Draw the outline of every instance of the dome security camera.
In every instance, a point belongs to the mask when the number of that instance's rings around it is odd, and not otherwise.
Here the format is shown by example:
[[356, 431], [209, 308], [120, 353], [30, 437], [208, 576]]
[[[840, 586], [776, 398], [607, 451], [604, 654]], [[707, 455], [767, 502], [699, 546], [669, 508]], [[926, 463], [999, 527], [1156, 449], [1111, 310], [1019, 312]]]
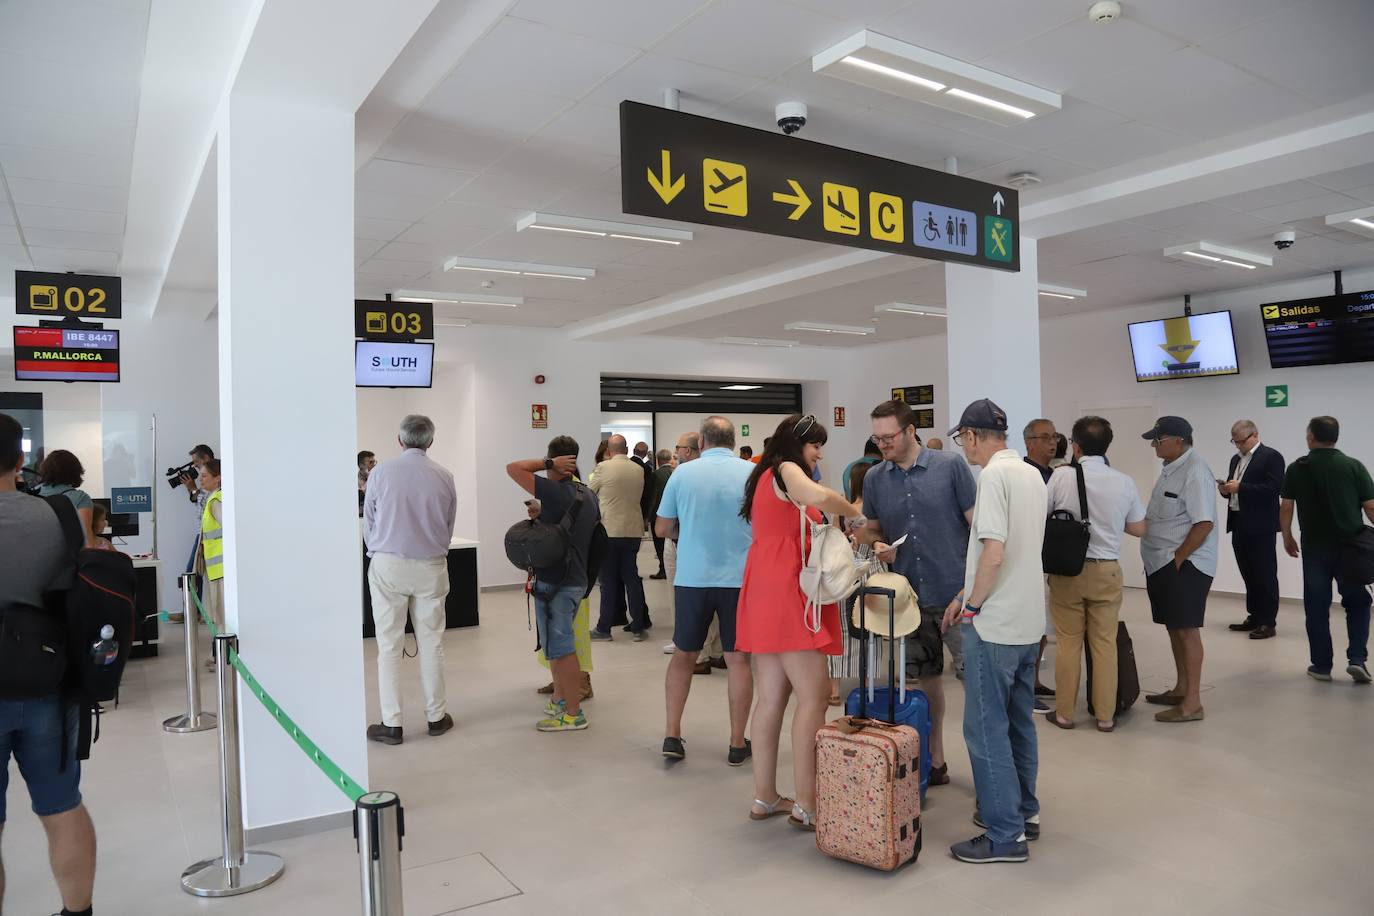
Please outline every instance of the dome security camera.
[[802, 102], [789, 101], [779, 103], [774, 110], [778, 127], [787, 135], [795, 134], [806, 124], [808, 112], [806, 104]]
[[1282, 251], [1292, 247], [1295, 243], [1296, 239], [1295, 231], [1291, 230], [1283, 230], [1273, 235], [1273, 243], [1276, 249]]

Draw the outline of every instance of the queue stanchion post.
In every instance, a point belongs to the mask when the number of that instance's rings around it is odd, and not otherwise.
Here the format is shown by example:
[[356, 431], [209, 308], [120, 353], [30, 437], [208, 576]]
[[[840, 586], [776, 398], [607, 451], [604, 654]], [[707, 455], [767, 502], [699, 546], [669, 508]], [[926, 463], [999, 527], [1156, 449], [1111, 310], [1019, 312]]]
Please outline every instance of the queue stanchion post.
[[404, 833], [404, 811], [396, 794], [388, 790], [365, 793], [355, 802], [354, 829], [360, 863], [363, 916], [403, 916], [403, 905], [400, 855]]
[[184, 871], [181, 878], [183, 890], [192, 895], [203, 897], [233, 896], [254, 891], [275, 881], [284, 871], [284, 860], [276, 854], [259, 851], [246, 851], [242, 810], [237, 675], [234, 667], [238, 646], [237, 635], [216, 635], [214, 647], [218, 678], [219, 757], [222, 855], [193, 864]]
[[182, 591], [186, 676], [186, 714], [172, 717], [163, 722], [164, 731], [175, 733], [191, 733], [215, 728], [217, 720], [216, 714], [203, 711], [200, 684], [200, 662], [198, 652], [198, 618], [191, 589], [195, 587], [197, 576], [192, 573], [184, 573], [179, 578]]

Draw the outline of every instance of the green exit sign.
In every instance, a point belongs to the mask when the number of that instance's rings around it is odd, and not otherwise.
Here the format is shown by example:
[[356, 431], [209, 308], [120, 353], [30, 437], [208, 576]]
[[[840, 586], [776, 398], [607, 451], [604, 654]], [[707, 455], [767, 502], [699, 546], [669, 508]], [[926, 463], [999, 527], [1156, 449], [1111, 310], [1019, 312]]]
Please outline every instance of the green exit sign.
[[749, 424], [741, 424], [741, 436], [747, 438], [750, 434], [750, 428]]
[[1271, 408], [1288, 406], [1289, 402], [1288, 385], [1267, 385], [1265, 391], [1265, 406]]

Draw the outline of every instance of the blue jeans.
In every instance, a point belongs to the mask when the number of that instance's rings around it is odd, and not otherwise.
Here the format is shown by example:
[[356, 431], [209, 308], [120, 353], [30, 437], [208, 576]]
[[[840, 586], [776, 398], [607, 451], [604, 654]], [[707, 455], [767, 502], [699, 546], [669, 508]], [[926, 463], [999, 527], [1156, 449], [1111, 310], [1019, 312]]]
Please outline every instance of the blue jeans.
[[1303, 543], [1301, 554], [1303, 573], [1303, 598], [1312, 667], [1329, 674], [1333, 666], [1334, 651], [1330, 629], [1330, 611], [1333, 595], [1332, 581], [1336, 581], [1346, 613], [1349, 645], [1346, 656], [1351, 664], [1367, 663], [1372, 600], [1368, 591], [1357, 582], [1337, 576], [1337, 563], [1341, 547], [1337, 544]]
[[[81, 804], [80, 781], [80, 764], [76, 756], [78, 717], [76, 706], [65, 701], [60, 694], [55, 693], [41, 698], [20, 700], [0, 700], [0, 825], [5, 822], [10, 756], [14, 757], [28, 789], [34, 813], [41, 817], [56, 815], [75, 808]], [[66, 768], [61, 770], [62, 750], [64, 741], [67, 747]]]
[[1038, 643], [1019, 646], [983, 642], [972, 623], [962, 624], [962, 639], [965, 693], [964, 734], [974, 775], [978, 808], [990, 838], [997, 843], [1012, 843], [1022, 835], [1026, 819], [1039, 813], [1040, 807], [1034, 791], [1038, 764], [1037, 738], [1033, 720], [1034, 688]]
[[576, 648], [573, 626], [586, 587], [580, 584], [569, 586], [553, 585], [536, 580], [532, 591], [538, 636], [546, 658], [551, 661], [576, 653]]

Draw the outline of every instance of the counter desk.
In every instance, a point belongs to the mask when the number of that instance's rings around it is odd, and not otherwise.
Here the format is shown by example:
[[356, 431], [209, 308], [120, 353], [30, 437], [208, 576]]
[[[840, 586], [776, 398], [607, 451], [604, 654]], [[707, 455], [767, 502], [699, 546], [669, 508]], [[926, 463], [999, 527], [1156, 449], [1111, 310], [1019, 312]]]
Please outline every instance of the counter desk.
[[[455, 537], [450, 543], [447, 560], [450, 588], [447, 599], [445, 629], [479, 626], [478, 600], [477, 555], [478, 541]], [[375, 638], [375, 629], [370, 591], [367, 580], [370, 561], [364, 545], [363, 552], [362, 593], [363, 599], [363, 638]], [[406, 632], [414, 632], [411, 623], [407, 621]]]

